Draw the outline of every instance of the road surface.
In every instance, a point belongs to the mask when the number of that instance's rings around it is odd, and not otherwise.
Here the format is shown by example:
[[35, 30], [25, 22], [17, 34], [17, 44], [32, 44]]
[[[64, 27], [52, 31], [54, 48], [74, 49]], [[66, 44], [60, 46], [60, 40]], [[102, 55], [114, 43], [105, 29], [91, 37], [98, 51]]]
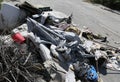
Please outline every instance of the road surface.
[[[93, 32], [104, 35], [105, 36], [107, 36], [109, 41], [112, 46], [120, 47], [120, 44], [115, 44], [115, 42], [120, 42], [120, 15], [117, 14], [103, 9], [104, 8], [100, 8], [103, 7], [99, 5], [95, 5], [85, 2], [84, 2], [81, 0], [26, 0], [27, 1], [31, 3], [31, 4], [38, 5], [40, 4], [45, 6], [49, 6], [53, 9], [64, 13], [68, 15], [71, 15], [69, 14], [73, 13], [73, 19], [74, 23], [75, 23], [81, 28], [83, 28], [83, 26], [86, 26], [90, 28]], [[103, 77], [103, 81], [106, 82], [119, 82], [120, 80], [120, 72], [105, 70], [107, 71], [102, 72], [101, 75]], [[25, 0], [21, 0], [22, 2], [25, 1]]]

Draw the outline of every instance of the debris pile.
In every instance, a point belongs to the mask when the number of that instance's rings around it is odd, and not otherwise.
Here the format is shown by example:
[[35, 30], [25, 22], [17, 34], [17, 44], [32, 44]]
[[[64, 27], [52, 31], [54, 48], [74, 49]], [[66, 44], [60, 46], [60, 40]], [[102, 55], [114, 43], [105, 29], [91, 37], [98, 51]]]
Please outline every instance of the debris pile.
[[100, 80], [99, 71], [98, 67], [101, 66], [115, 70], [120, 70], [119, 64], [120, 60], [119, 49], [108, 45], [104, 45], [103, 43], [108, 42], [106, 37], [102, 37], [101, 35], [97, 35], [93, 33], [86, 27], [82, 29], [79, 28], [72, 23], [72, 15], [68, 16], [63, 16], [60, 12], [56, 12], [54, 11], [49, 7], [43, 7], [37, 8], [33, 6], [27, 2], [25, 2], [22, 4], [12, 5], [7, 3], [3, 3], [2, 6], [0, 14], [0, 30], [2, 30], [0, 37], [0, 81], [3, 82], [7, 82], [5, 81], [12, 82], [66, 82], [97, 82]]

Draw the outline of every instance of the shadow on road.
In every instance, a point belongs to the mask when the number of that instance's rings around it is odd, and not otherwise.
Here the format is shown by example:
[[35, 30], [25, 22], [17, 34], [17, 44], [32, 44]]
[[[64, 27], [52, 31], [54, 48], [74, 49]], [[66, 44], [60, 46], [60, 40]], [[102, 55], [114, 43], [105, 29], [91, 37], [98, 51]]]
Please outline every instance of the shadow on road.
[[100, 74], [104, 75], [111, 74], [117, 74], [115, 75], [120, 74], [120, 71], [112, 70], [107, 69], [103, 67], [100, 67], [99, 70]]

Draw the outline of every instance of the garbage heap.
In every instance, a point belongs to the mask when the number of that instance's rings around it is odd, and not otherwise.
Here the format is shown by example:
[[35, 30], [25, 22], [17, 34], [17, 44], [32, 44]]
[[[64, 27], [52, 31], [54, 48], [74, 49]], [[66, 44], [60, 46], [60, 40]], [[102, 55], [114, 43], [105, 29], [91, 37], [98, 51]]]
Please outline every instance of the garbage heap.
[[1, 32], [0, 39], [0, 80], [2, 82], [96, 82], [100, 81], [99, 70], [98, 68], [102, 66], [115, 70], [120, 70], [119, 65], [120, 58], [119, 53], [119, 49], [108, 45], [103, 44], [107, 42], [107, 37], [103, 37], [100, 35], [95, 34], [92, 32], [86, 27], [82, 29], [79, 28], [72, 23], [72, 15], [68, 16], [64, 16], [59, 12], [51, 11], [53, 10], [49, 7], [43, 7], [37, 8], [33, 6], [27, 2], [22, 3], [24, 4], [11, 5], [13, 4], [6, 3], [2, 3], [2, 6], [0, 14], [0, 28]]

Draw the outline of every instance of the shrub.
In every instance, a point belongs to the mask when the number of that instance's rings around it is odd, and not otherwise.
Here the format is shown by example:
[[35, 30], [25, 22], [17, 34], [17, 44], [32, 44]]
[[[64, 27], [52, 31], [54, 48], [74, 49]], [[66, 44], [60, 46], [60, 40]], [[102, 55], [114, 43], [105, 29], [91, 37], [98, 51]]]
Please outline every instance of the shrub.
[[99, 3], [104, 5], [113, 9], [120, 10], [120, 0], [89, 0], [92, 2]]
[[3, 0], [0, 0], [0, 7], [1, 9], [1, 4]]

